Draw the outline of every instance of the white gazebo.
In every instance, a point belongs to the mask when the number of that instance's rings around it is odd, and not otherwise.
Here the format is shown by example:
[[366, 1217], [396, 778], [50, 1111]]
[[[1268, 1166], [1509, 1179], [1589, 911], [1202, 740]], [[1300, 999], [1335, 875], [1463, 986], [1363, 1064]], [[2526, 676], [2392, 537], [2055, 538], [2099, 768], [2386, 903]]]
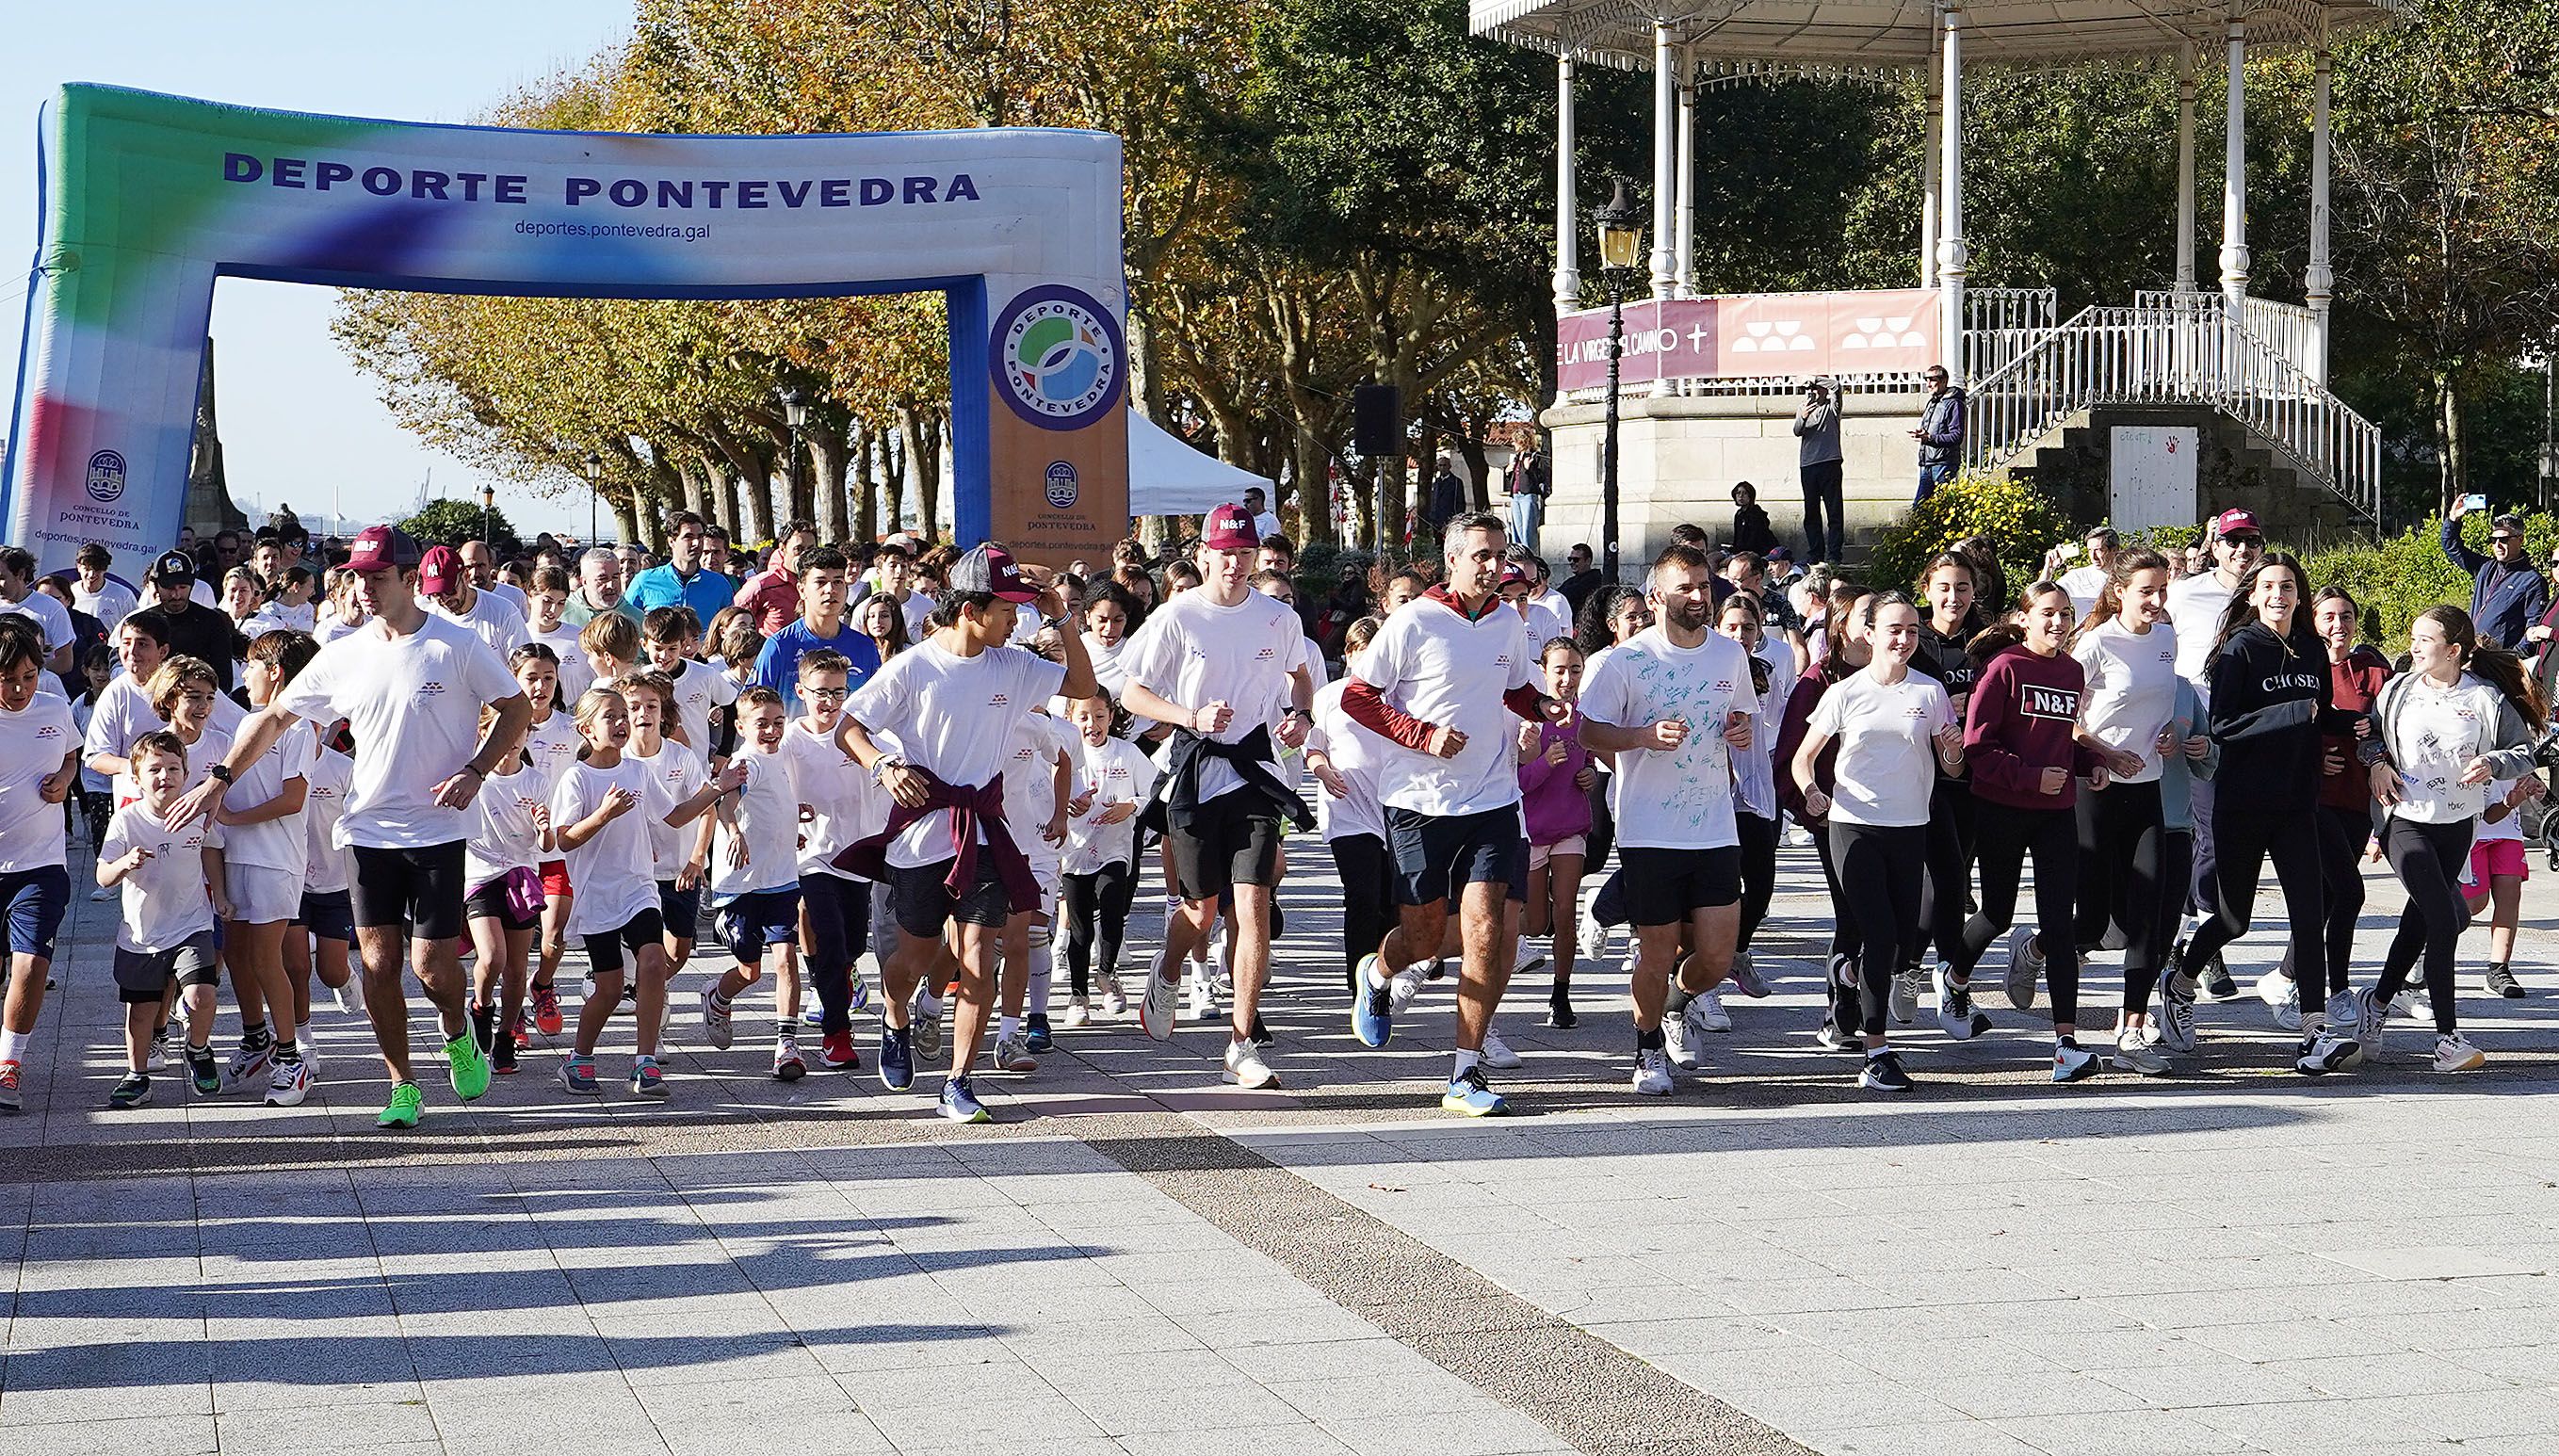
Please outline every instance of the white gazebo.
[[[1795, 382], [1808, 373], [1830, 373], [1882, 425], [1866, 433], [1897, 442], [1917, 407], [1908, 392], [1920, 366], [1942, 362], [1970, 386], [1967, 464], [1993, 470], [2017, 461], [2101, 405], [2205, 406], [2236, 421], [2297, 476], [2367, 518], [2378, 510], [2378, 434], [2327, 391], [2329, 332], [2329, 113], [2331, 38], [2351, 27], [2387, 23], [2402, 0], [1471, 0], [1473, 31], [1558, 56], [1558, 159], [1554, 285], [1568, 390], [1547, 424], [1579, 434], [1604, 315], [1581, 310], [1579, 230], [1584, 221], [1575, 176], [1575, 69], [1584, 63], [1652, 73], [1654, 128], [1649, 298], [1627, 310], [1630, 419], [1658, 426], [1689, 417], [1790, 413]], [[2048, 289], [1968, 290], [1960, 114], [1968, 66], [2049, 67], [2094, 60], [2147, 58], [2175, 64], [2181, 79], [2175, 278], [2132, 302], [2055, 320]], [[1924, 74], [1932, 101], [1924, 144], [1929, 157], [1913, 289], [1855, 294], [1736, 297], [1700, 292], [1694, 266], [1694, 99], [1703, 87], [1789, 76], [1890, 77]], [[2250, 44], [2314, 48], [2312, 202], [2305, 307], [2252, 297], [2246, 208], [2244, 60]], [[2194, 261], [2197, 55], [2216, 45], [2226, 53], [2225, 156], [2217, 293], [2199, 287]], [[1781, 475], [1771, 448], [1760, 480], [1766, 501], [1791, 499], [1791, 456]], [[1638, 479], [1643, 429], [1626, 443]], [[1860, 472], [1852, 406], [1851, 495]]]

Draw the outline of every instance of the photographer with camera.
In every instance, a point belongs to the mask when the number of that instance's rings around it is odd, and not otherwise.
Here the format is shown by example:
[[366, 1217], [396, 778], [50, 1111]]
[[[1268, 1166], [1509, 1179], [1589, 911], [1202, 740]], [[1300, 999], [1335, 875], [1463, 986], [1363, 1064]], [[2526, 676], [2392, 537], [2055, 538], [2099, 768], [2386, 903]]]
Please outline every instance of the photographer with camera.
[[1831, 380], [1816, 378], [1809, 381], [1791, 429], [1799, 441], [1799, 477], [1804, 500], [1804, 527], [1809, 561], [1837, 563], [1844, 551], [1843, 457], [1839, 406]]

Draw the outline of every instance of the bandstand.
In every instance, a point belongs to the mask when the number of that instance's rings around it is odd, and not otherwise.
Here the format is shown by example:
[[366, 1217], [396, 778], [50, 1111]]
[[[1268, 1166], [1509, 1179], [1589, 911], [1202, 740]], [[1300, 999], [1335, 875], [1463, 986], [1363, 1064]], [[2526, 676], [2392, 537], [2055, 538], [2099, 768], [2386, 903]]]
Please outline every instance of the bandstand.
[[[2029, 469], [2055, 452], [2116, 453], [2113, 474], [2067, 500], [2075, 513], [2134, 526], [2195, 519], [2198, 456], [2247, 467], [2207, 487], [2244, 496], [2279, 532], [2370, 529], [2379, 512], [2379, 432], [2327, 389], [2333, 276], [2329, 247], [2331, 40], [2352, 27], [2388, 23], [2395, 0], [1471, 0], [1473, 32], [1556, 55], [1558, 62], [1555, 268], [1562, 396], [1542, 417], [1554, 440], [1548, 538], [1598, 542], [1608, 309], [1586, 307], [1581, 245], [1590, 196], [1576, 185], [1576, 69], [1589, 64], [1651, 73], [1653, 113], [1649, 293], [1627, 304], [1619, 401], [1621, 545], [1626, 562], [1647, 561], [1675, 523], [1729, 521], [1731, 483], [1752, 480], [1784, 538], [1801, 539], [1792, 417], [1807, 377], [1839, 381], [1851, 533], [1868, 533], [1905, 510], [1913, 492], [1920, 370], [1942, 361], [1967, 392], [1966, 471]], [[1979, 67], [2036, 68], [2099, 60], [2152, 60], [2176, 66], [2180, 81], [2174, 277], [2122, 304], [2087, 307], [2062, 319], [2051, 288], [1968, 288], [1961, 117], [1966, 75]], [[1912, 288], [1813, 294], [1730, 295], [1702, 287], [1694, 266], [1695, 105], [1702, 88], [1788, 77], [1898, 79], [1915, 73], [1927, 80], [1926, 179]], [[2315, 56], [2306, 304], [2284, 304], [2250, 294], [2244, 65], [2250, 46], [2308, 46]], [[2204, 287], [2195, 266], [2198, 58], [2218, 46], [2227, 58], [2218, 289]], [[2183, 461], [2133, 464], [2129, 451], [2181, 448]]]

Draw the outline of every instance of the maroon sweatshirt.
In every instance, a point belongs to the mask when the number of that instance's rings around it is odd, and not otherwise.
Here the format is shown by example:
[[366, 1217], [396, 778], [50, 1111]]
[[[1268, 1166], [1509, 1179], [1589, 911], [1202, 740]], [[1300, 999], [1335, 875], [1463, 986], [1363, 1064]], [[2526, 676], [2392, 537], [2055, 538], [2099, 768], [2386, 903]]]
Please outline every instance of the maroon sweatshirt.
[[[2084, 684], [2084, 669], [2067, 652], [2044, 657], [2020, 645], [2005, 649], [1983, 668], [1969, 699], [1964, 743], [1973, 792], [1978, 799], [2013, 807], [2041, 810], [2074, 808], [2077, 779], [2100, 764], [2095, 751], [2078, 743], [2074, 736]], [[2056, 766], [2071, 771], [2058, 794], [2039, 793], [2043, 770]]]

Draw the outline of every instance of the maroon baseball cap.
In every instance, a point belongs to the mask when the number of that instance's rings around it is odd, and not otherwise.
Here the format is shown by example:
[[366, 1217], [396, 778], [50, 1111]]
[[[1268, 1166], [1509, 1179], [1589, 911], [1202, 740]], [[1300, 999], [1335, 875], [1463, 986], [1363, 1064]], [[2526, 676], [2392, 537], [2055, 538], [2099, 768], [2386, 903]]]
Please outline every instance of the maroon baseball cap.
[[2236, 532], [2250, 532], [2263, 536], [2264, 532], [2257, 516], [2250, 510], [2238, 507], [2224, 511], [2215, 518], [2212, 534], [2214, 538], [2225, 538]]
[[1201, 543], [1211, 550], [1255, 549], [1261, 542], [1252, 512], [1242, 505], [1228, 504], [1215, 508], [1204, 518]]
[[376, 525], [366, 529], [357, 536], [347, 562], [348, 569], [359, 572], [370, 572], [387, 567], [414, 568], [421, 564], [420, 544], [405, 532], [388, 525]]
[[1033, 602], [1037, 595], [1020, 574], [1014, 557], [1002, 545], [989, 542], [973, 548], [952, 565], [945, 581], [949, 590], [966, 594], [984, 594], [1018, 604]]
[[457, 552], [449, 546], [438, 545], [426, 549], [419, 561], [419, 590], [431, 596], [440, 595], [451, 590], [464, 571]]

